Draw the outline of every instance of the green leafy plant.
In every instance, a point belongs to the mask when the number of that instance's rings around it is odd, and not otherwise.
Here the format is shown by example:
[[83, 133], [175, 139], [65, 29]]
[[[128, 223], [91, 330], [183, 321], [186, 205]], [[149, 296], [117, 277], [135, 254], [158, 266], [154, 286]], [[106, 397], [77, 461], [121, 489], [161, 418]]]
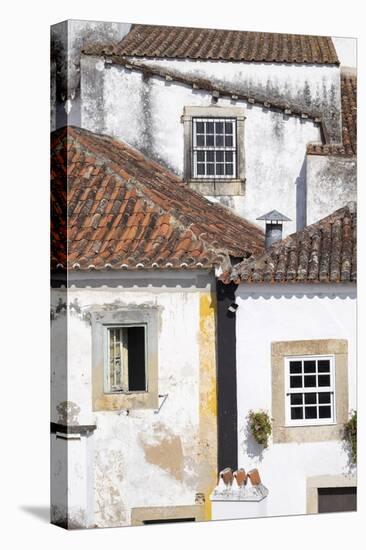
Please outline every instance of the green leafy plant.
[[355, 465], [357, 462], [357, 411], [351, 411], [351, 416], [347, 423], [344, 424], [344, 434], [346, 441], [350, 444], [352, 461]]
[[250, 430], [256, 442], [263, 445], [264, 449], [268, 447], [269, 438], [272, 432], [272, 420], [267, 412], [263, 410], [257, 411], [250, 410], [248, 414], [248, 421]]

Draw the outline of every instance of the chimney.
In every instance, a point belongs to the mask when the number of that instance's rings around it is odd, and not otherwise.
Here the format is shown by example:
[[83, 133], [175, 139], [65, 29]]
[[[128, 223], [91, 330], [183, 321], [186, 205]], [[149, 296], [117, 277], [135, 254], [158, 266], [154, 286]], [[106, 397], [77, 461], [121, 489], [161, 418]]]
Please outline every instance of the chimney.
[[288, 217], [275, 210], [272, 210], [266, 214], [261, 216], [256, 219], [265, 221], [265, 248], [268, 249], [271, 245], [280, 240], [282, 240], [283, 222], [292, 221]]

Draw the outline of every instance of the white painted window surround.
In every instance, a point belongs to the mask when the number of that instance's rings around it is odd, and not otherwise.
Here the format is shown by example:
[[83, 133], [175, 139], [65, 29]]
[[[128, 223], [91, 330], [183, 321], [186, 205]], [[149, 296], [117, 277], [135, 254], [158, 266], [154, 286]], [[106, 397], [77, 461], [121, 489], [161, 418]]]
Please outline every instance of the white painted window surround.
[[285, 357], [285, 416], [286, 426], [294, 426], [327, 425], [336, 423], [335, 382], [335, 359], [334, 355], [322, 355], [314, 356], [306, 355], [304, 356], [291, 356]]

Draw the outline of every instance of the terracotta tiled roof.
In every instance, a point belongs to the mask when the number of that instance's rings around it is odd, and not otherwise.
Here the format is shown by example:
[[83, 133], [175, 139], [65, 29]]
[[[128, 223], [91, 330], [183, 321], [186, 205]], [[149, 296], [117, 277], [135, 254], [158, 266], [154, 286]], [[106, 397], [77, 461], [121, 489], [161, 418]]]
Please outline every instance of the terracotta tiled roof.
[[225, 60], [254, 62], [316, 64], [340, 64], [332, 41], [331, 37], [241, 31], [206, 29], [162, 26], [146, 25], [133, 25], [129, 33], [118, 44], [100, 48], [94, 45], [88, 48], [88, 53], [104, 53], [127, 56], [162, 58], [181, 58], [211, 60]]
[[[229, 256], [242, 257], [263, 251], [264, 237], [262, 231], [222, 206], [212, 203], [191, 189], [176, 176], [129, 146], [113, 138], [94, 134], [78, 128], [68, 127], [57, 131], [52, 136], [52, 266], [73, 269], [114, 269], [203, 267], [208, 268], [219, 264], [226, 270], [229, 265]], [[68, 184], [68, 192], [65, 188], [66, 175]]]
[[241, 283], [307, 283], [318, 282], [325, 283], [356, 282], [356, 208], [355, 203], [351, 203], [327, 217], [299, 232], [293, 234], [271, 246], [264, 254], [245, 260], [235, 266], [232, 271], [224, 274], [221, 278], [225, 283], [233, 282], [237, 284]]
[[357, 152], [357, 79], [356, 75], [345, 74], [341, 74], [341, 94], [342, 116], [342, 144], [316, 145], [309, 144], [307, 148], [307, 153], [313, 155], [349, 156], [356, 156]]

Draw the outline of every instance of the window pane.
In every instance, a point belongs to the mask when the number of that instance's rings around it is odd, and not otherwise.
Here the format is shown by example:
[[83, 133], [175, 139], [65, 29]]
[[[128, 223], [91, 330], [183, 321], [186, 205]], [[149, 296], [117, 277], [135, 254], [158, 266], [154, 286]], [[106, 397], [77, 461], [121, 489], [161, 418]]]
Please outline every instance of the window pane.
[[233, 145], [233, 140], [232, 136], [225, 136], [225, 146], [230, 147], [234, 146]]
[[316, 376], [309, 375], [304, 377], [304, 386], [307, 387], [316, 387]]
[[231, 122], [225, 122], [225, 133], [228, 134], [232, 134], [233, 132], [233, 123]]
[[145, 355], [145, 328], [142, 326], [138, 327], [128, 327], [128, 371], [129, 391], [146, 391]]
[[305, 396], [305, 404], [316, 404], [317, 401], [316, 397], [317, 397], [316, 393], [306, 393]]
[[301, 374], [302, 370], [302, 362], [300, 361], [290, 361], [290, 374]]
[[316, 406], [314, 407], [305, 407], [305, 418], [308, 419], [316, 419], [317, 417], [317, 408]]
[[208, 165], [207, 163], [207, 175], [214, 175], [214, 164], [209, 163]]
[[196, 122], [196, 129], [197, 133], [204, 133], [204, 123], [202, 122]]
[[291, 376], [290, 379], [290, 388], [301, 388], [302, 386], [302, 377], [300, 376]]
[[224, 175], [224, 164], [220, 164], [222, 163], [216, 165], [216, 174], [219, 175]]
[[304, 373], [315, 373], [316, 371], [316, 364], [315, 360], [306, 360], [308, 361], [304, 361]]
[[319, 360], [318, 363], [318, 371], [319, 373], [323, 373], [330, 372], [330, 361], [328, 360]]
[[224, 160], [224, 152], [222, 151], [217, 151], [216, 154], [216, 161], [219, 162], [223, 162]]
[[218, 147], [222, 147], [224, 144], [224, 139], [223, 135], [216, 135], [216, 146]]
[[109, 382], [111, 390], [120, 389], [123, 385], [123, 370], [127, 361], [128, 354], [127, 345], [127, 333], [124, 328], [117, 327], [119, 328], [114, 328], [108, 329], [109, 339]]
[[206, 132], [209, 134], [213, 134], [214, 132], [214, 122], [207, 122], [206, 125]]
[[233, 164], [226, 164], [226, 175], [233, 175]]
[[226, 162], [231, 162], [229, 163], [233, 162], [233, 152], [231, 151], [226, 151], [225, 154], [225, 158]]
[[319, 409], [319, 418], [331, 418], [331, 407], [329, 406], [320, 406]]
[[303, 403], [303, 394], [301, 393], [295, 393], [290, 396], [291, 405], [302, 405]]
[[205, 165], [203, 164], [198, 163], [197, 166], [197, 174], [200, 175], [205, 175]]
[[203, 146], [205, 145], [204, 140], [204, 135], [198, 135], [196, 136], [197, 142], [197, 146]]
[[215, 158], [215, 152], [213, 151], [207, 151], [207, 162], [214, 162]]
[[223, 132], [223, 123], [221, 122], [217, 122], [215, 123], [216, 125], [216, 134], [222, 134]]
[[318, 394], [319, 403], [322, 404], [330, 404], [331, 402], [331, 393], [327, 392], [322, 392]]
[[206, 145], [209, 146], [214, 146], [214, 136], [212, 135], [207, 135], [206, 138]]
[[326, 387], [330, 386], [330, 375], [318, 375], [318, 385], [321, 387]]
[[205, 155], [204, 151], [197, 151], [197, 161], [200, 162], [204, 162], [205, 160]]
[[301, 407], [291, 407], [291, 419], [294, 420], [298, 420], [303, 419], [303, 408]]

